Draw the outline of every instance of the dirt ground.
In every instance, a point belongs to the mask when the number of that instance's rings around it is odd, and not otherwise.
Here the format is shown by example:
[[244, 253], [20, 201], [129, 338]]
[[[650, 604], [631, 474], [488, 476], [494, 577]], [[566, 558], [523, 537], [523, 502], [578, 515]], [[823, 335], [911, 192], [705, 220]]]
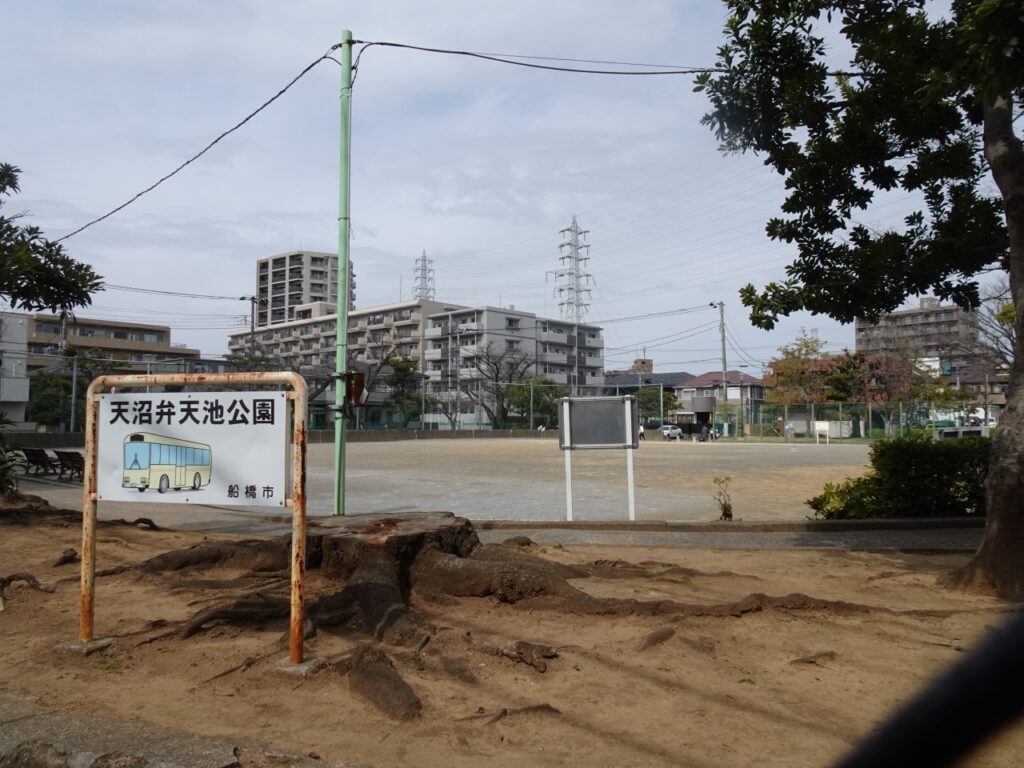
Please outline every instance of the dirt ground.
[[[216, 624], [186, 640], [166, 630], [212, 600], [202, 581], [127, 572], [98, 579], [95, 634], [119, 637], [113, 648], [89, 657], [55, 652], [55, 642], [78, 639], [78, 565], [50, 565], [65, 548], [80, 548], [80, 529], [65, 523], [0, 525], [0, 577], [25, 570], [56, 591], [43, 593], [16, 582], [6, 589], [6, 610], [0, 614], [0, 688], [36, 695], [53, 709], [135, 718], [200, 734], [318, 756], [326, 763], [354, 762], [362, 766], [751, 766], [823, 766], [839, 757], [920, 687], [1003, 619], [1008, 606], [992, 598], [943, 590], [935, 585], [936, 575], [963, 562], [965, 555], [821, 550], [730, 551], [652, 548], [524, 547], [542, 559], [565, 564], [602, 564], [598, 574], [572, 583], [592, 596], [706, 605], [731, 603], [754, 593], [782, 596], [798, 593], [837, 603], [811, 604], [802, 600], [735, 615], [577, 615], [474, 596], [438, 601], [413, 592], [412, 604], [437, 630], [423, 649], [380, 646], [422, 702], [420, 715], [406, 721], [388, 717], [356, 693], [341, 664], [300, 680], [272, 671], [271, 665], [285, 657], [286, 619], [247, 626]], [[124, 526], [102, 527], [98, 536], [98, 568], [137, 563], [162, 552], [218, 537]], [[342, 625], [307, 640], [307, 657], [339, 660], [373, 639]], [[1016, 766], [1024, 762], [1024, 732], [1020, 729], [987, 746], [967, 763], [973, 766]], [[485, 649], [507, 647], [519, 639], [557, 648], [543, 672]], [[245, 575], [223, 566], [203, 576], [221, 581]], [[310, 573], [308, 596], [326, 588], [322, 578]]]

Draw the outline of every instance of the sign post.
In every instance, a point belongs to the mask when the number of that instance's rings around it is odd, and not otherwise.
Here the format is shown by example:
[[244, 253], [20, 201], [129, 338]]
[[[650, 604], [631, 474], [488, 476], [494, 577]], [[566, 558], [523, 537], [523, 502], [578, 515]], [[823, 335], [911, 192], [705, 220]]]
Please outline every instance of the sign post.
[[[207, 504], [288, 507], [292, 509], [290, 660], [294, 665], [303, 662], [303, 598], [306, 526], [306, 437], [307, 387], [301, 376], [293, 372], [263, 373], [136, 375], [100, 376], [91, 383], [87, 392], [80, 613], [80, 642], [85, 643], [93, 638], [95, 583], [95, 537], [98, 501], [106, 500]], [[122, 390], [160, 386], [228, 386], [287, 385], [292, 391], [246, 391], [129, 393]], [[292, 473], [289, 483], [286, 467], [290, 464]]]
[[566, 520], [573, 521], [573, 511], [571, 467], [571, 451], [579, 449], [626, 449], [628, 519], [635, 522], [635, 493], [633, 463], [633, 450], [639, 447], [639, 414], [635, 395], [611, 397], [565, 398], [560, 400], [559, 446], [565, 453], [566, 495]]

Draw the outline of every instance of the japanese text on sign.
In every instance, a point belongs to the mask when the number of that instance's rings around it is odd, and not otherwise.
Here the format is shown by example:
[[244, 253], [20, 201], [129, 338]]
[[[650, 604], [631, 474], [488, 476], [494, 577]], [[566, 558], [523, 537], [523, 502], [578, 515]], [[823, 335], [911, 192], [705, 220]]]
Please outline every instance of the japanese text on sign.
[[254, 425], [275, 423], [275, 401], [269, 398], [254, 399], [249, 404], [245, 400], [233, 399], [225, 406], [221, 399], [184, 399], [176, 402], [165, 399], [157, 400], [110, 400], [109, 407], [110, 411], [109, 424], [122, 423], [132, 425], [191, 424], [202, 425]]

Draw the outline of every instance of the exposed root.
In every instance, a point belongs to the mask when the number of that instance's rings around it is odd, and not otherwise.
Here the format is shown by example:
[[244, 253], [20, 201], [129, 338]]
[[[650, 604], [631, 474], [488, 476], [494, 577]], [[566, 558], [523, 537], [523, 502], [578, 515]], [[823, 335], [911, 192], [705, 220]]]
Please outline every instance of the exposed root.
[[472, 714], [458, 719], [458, 721], [480, 720], [484, 720], [487, 725], [495, 723], [502, 719], [513, 715], [533, 713], [554, 714], [561, 714], [560, 710], [547, 703], [512, 708], [508, 708], [502, 707], [492, 712], [488, 712], [482, 707]]
[[463, 638], [476, 649], [482, 652], [510, 659], [515, 662], [527, 664], [543, 674], [547, 669], [547, 659], [557, 658], [560, 654], [557, 648], [521, 640], [515, 642], [510, 645], [501, 646], [488, 643], [476, 643], [471, 632], [467, 631]]
[[352, 690], [386, 714], [396, 719], [406, 720], [418, 717], [422, 711], [422, 702], [410, 686], [402, 679], [387, 656], [380, 650], [369, 646], [365, 646], [354, 654], [348, 676]]
[[[621, 616], [640, 615], [670, 615], [684, 617], [737, 617], [766, 610], [815, 611], [829, 612], [841, 615], [861, 615], [874, 612], [897, 613], [889, 609], [841, 601], [834, 601], [815, 598], [799, 593], [775, 597], [759, 593], [752, 593], [734, 602], [714, 604], [689, 604], [669, 600], [655, 601], [643, 601], [619, 598], [596, 598], [579, 592], [575, 596], [564, 598], [540, 597], [521, 603], [520, 607], [547, 609], [576, 614]], [[947, 616], [949, 611], [913, 611], [914, 615]]]
[[26, 583], [32, 588], [39, 591], [50, 593], [55, 591], [54, 587], [47, 586], [39, 582], [35, 576], [26, 572], [18, 572], [5, 577], [0, 578], [0, 612], [5, 611], [5, 592], [8, 586], [16, 582], [22, 582]]
[[205, 624], [216, 621], [223, 621], [245, 623], [258, 623], [286, 618], [290, 610], [289, 602], [281, 598], [272, 598], [258, 594], [254, 597], [241, 599], [234, 602], [211, 607], [198, 613], [185, 623], [179, 631], [179, 636], [184, 640], [200, 631]]
[[638, 645], [637, 651], [642, 652], [665, 642], [669, 639], [674, 636], [676, 630], [670, 627], [666, 627], [654, 631], [645, 636]]
[[58, 567], [67, 564], [77, 562], [79, 559], [78, 552], [73, 548], [68, 548], [51, 563], [51, 567]]
[[133, 526], [157, 532], [163, 530], [149, 518], [140, 517], [132, 521], [129, 521], [125, 519], [118, 519], [109, 521], [110, 524], [116, 524]]

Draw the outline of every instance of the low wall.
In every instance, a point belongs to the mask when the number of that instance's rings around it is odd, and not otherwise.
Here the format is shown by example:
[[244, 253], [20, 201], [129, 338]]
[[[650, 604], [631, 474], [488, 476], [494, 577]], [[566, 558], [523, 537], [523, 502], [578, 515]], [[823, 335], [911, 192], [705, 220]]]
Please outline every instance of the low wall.
[[[525, 430], [462, 430], [458, 431], [438, 430], [355, 430], [349, 429], [346, 433], [347, 443], [370, 442], [387, 442], [409, 440], [454, 439], [506, 439], [537, 438], [557, 440], [558, 430], [549, 430], [544, 432]], [[334, 441], [334, 429], [326, 430], [309, 430], [307, 443], [330, 443]]]
[[84, 448], [84, 432], [71, 433], [65, 432], [16, 432], [4, 430], [2, 434], [7, 445], [13, 448], [39, 448], [43, 449], [76, 448]]
[[[557, 440], [558, 430], [550, 430], [543, 432], [524, 430], [463, 430], [459, 431], [433, 430], [350, 430], [346, 434], [346, 441], [350, 443], [442, 439], [520, 439], [524, 438]], [[5, 432], [4, 436], [9, 447], [46, 448], [84, 448], [84, 433], [54, 432], [50, 433], [32, 432]], [[307, 437], [307, 443], [334, 443], [334, 429], [323, 430], [309, 430]]]

